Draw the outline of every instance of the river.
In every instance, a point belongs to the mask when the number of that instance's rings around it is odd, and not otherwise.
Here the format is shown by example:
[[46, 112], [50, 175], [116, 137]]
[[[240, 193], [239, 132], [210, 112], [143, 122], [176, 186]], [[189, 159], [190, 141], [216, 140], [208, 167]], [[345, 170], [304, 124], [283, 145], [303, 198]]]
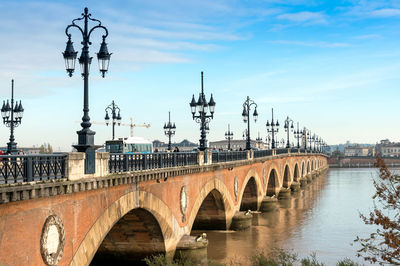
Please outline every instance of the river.
[[245, 231], [207, 231], [209, 241], [208, 254], [209, 259], [219, 262], [248, 262], [248, 257], [254, 254], [257, 250], [267, 252], [275, 247], [292, 250], [302, 258], [307, 256], [312, 252], [316, 252], [318, 260], [328, 265], [335, 265], [338, 260], [346, 257], [368, 266], [368, 263], [356, 257], [356, 251], [360, 246], [356, 243], [352, 245], [357, 235], [361, 237], [369, 235], [374, 228], [363, 223], [359, 216], [360, 211], [366, 215], [373, 206], [372, 194], [374, 194], [373, 179], [378, 174], [377, 169], [330, 169], [326, 175], [318, 177], [310, 184], [288, 200], [280, 201], [278, 209], [274, 212], [254, 214], [252, 227]]

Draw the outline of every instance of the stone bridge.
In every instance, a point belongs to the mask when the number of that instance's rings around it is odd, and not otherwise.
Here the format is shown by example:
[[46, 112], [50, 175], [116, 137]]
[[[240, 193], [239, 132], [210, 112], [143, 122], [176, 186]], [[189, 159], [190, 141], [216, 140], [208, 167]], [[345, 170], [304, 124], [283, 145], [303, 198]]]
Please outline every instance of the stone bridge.
[[109, 174], [98, 177], [89, 176], [76, 180], [69, 178], [39, 182], [21, 183], [0, 186], [0, 253], [0, 265], [89, 265], [92, 261], [137, 260], [153, 254], [162, 253], [173, 256], [176, 250], [185, 250], [192, 230], [217, 229], [240, 229], [242, 225], [236, 222], [246, 215], [240, 211], [253, 210], [268, 211], [275, 198], [281, 196], [289, 196], [291, 191], [298, 189], [327, 169], [327, 158], [324, 154], [306, 153], [291, 153], [255, 158], [249, 155], [247, 159], [228, 162], [191, 165], [176, 167]]

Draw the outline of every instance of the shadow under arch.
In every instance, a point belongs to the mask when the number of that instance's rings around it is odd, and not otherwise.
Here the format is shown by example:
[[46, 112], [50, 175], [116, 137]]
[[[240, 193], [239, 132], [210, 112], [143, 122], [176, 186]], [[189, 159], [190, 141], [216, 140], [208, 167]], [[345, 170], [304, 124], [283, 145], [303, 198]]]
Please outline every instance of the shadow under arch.
[[96, 221], [91, 227], [80, 244], [71, 261], [70, 265], [74, 265], [78, 266], [83, 265], [89, 265], [104, 239], [116, 223], [127, 214], [131, 211], [139, 208], [144, 210], [156, 220], [160, 228], [164, 242], [165, 251], [168, 252], [174, 249], [176, 244], [174, 237], [175, 234], [182, 234], [179, 224], [166, 204], [157, 197], [150, 193], [143, 191], [132, 191], [122, 196], [106, 208], [102, 215], [99, 216]]
[[269, 196], [276, 195], [279, 189], [279, 181], [277, 172], [273, 167], [270, 171], [268, 179], [267, 192], [267, 196]]
[[[185, 231], [189, 232], [191, 231], [200, 209], [203, 204], [208, 196], [212, 197], [211, 200], [218, 200], [221, 208], [222, 208], [221, 203], [222, 203], [224, 210], [224, 215], [225, 225], [221, 225], [225, 228], [229, 228], [231, 219], [234, 213], [234, 203], [232, 199], [231, 195], [226, 186], [221, 180], [215, 178], [208, 181], [202, 188], [196, 198], [193, 205], [189, 215], [188, 214], [187, 230]], [[216, 202], [213, 203], [217, 204]]]
[[309, 174], [310, 172], [310, 161], [307, 161], [307, 169], [306, 173]]
[[297, 182], [297, 180], [298, 182], [300, 177], [299, 174], [299, 170], [298, 163], [295, 163], [295, 166], [293, 174], [293, 180]]
[[258, 190], [256, 181], [254, 177], [250, 177], [250, 178], [245, 186], [241, 197], [240, 210], [240, 211], [244, 211], [251, 210], [256, 211], [258, 208], [258, 200], [257, 198], [258, 194]]
[[[239, 204], [240, 210], [247, 210], [250, 208], [245, 209], [244, 207], [242, 208], [242, 204], [246, 188], [248, 191], [249, 187], [247, 186], [251, 184], [252, 197], [251, 195], [252, 200], [250, 200], [249, 197], [246, 197], [245, 201], [249, 201], [247, 199], [250, 201], [253, 201], [253, 203], [250, 209], [253, 210], [254, 205], [255, 206], [257, 211], [258, 209], [260, 204], [264, 196], [263, 190], [264, 191], [267, 184], [262, 182], [260, 177], [257, 172], [254, 168], [250, 168], [240, 187], [238, 201], [240, 205]], [[264, 175], [265, 168], [263, 168], [263, 172], [262, 174]], [[247, 196], [251, 196], [249, 195], [247, 194]]]
[[314, 160], [311, 160], [311, 169], [312, 171], [316, 169], [315, 168]]
[[283, 186], [283, 187], [288, 188], [291, 182], [291, 176], [289, 166], [290, 165], [286, 164], [284, 169]]
[[115, 264], [119, 265], [126, 264], [143, 264], [142, 260], [148, 256], [165, 253], [165, 247], [164, 238], [159, 224], [155, 217], [148, 210], [141, 208], [137, 208], [130, 211], [121, 218], [111, 229], [103, 240], [92, 261], [96, 265], [106, 265]]
[[301, 177], [305, 176], [304, 175], [305, 169], [305, 165], [304, 161], [302, 161], [301, 168]]
[[214, 189], [206, 196], [198, 211], [195, 219], [192, 226], [192, 230], [227, 230], [227, 224], [225, 212], [225, 208], [222, 196], [218, 190]]

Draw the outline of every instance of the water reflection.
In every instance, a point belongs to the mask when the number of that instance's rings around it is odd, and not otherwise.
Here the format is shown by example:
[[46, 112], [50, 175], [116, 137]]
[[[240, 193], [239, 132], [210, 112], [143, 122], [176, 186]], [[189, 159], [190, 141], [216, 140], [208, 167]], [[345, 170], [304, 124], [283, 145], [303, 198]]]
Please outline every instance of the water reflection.
[[279, 200], [277, 210], [269, 213], [258, 213], [253, 215], [252, 227], [248, 230], [240, 232], [226, 231], [211, 231], [207, 232], [209, 240], [208, 257], [213, 260], [220, 262], [244, 262], [259, 249], [266, 252], [275, 247], [295, 250], [303, 258], [315, 250], [319, 259], [328, 265], [335, 265], [338, 260], [345, 257], [367, 264], [363, 261], [355, 257], [357, 246], [350, 245], [357, 235], [364, 236], [370, 233], [372, 228], [363, 224], [359, 217], [359, 211], [366, 213], [373, 204], [371, 198], [374, 192], [371, 177], [376, 175], [376, 169], [334, 169], [329, 171], [327, 175], [318, 177], [304, 189], [294, 194], [289, 199]]

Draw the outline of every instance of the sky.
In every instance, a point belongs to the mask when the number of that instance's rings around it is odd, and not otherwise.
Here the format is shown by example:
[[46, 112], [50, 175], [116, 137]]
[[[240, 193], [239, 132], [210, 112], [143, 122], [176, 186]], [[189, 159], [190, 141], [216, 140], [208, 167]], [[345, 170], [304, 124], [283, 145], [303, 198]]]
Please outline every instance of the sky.
[[[15, 131], [16, 142], [23, 147], [50, 143], [56, 151], [71, 151], [71, 145], [77, 142], [83, 105], [83, 84], [78, 63], [73, 78], [67, 76], [62, 55], [67, 39], [64, 29], [88, 7], [92, 17], [100, 20], [109, 31], [108, 48], [112, 54], [108, 73], [103, 79], [98, 70], [96, 55], [100, 47], [102, 31], [97, 29], [91, 37], [90, 53], [93, 58], [89, 80], [89, 100], [91, 121], [104, 122], [105, 109], [113, 100], [121, 108], [122, 123], [128, 123], [132, 116], [137, 124], [150, 123], [150, 128], [135, 128], [135, 135], [167, 142], [162, 126], [168, 119], [168, 110], [177, 128], [173, 141], [189, 140], [197, 143], [200, 136], [199, 125], [192, 118], [189, 105], [192, 95], [198, 96], [200, 89], [200, 72], [204, 70], [204, 89], [208, 100], [212, 92], [216, 102], [215, 115], [210, 124], [210, 132], [207, 137], [211, 141], [222, 140], [229, 123], [235, 139], [241, 139], [246, 126], [241, 117], [243, 103], [248, 96], [258, 104], [259, 120], [251, 123], [251, 138], [266, 137], [266, 122], [271, 119], [271, 107], [281, 125], [287, 116], [321, 137], [330, 145], [347, 142], [375, 143], [384, 138], [400, 142], [399, 106], [400, 64], [400, 2], [383, 0], [368, 1], [260, 0], [213, 0], [191, 1], [184, 0], [112, 1], [13, 1], [1, 0], [0, 7], [3, 11], [0, 17], [0, 101], [11, 98], [11, 79], [15, 79], [15, 99], [21, 100], [25, 110], [21, 125]], [[94, 123], [91, 128], [96, 131], [95, 144], [102, 144], [111, 137], [112, 127]], [[9, 129], [3, 124], [0, 128], [0, 146], [5, 146], [9, 137]], [[79, 31], [71, 31], [76, 52], [81, 50], [81, 37]], [[116, 127], [116, 137], [129, 137], [129, 127]], [[277, 138], [286, 138], [282, 126]]]

